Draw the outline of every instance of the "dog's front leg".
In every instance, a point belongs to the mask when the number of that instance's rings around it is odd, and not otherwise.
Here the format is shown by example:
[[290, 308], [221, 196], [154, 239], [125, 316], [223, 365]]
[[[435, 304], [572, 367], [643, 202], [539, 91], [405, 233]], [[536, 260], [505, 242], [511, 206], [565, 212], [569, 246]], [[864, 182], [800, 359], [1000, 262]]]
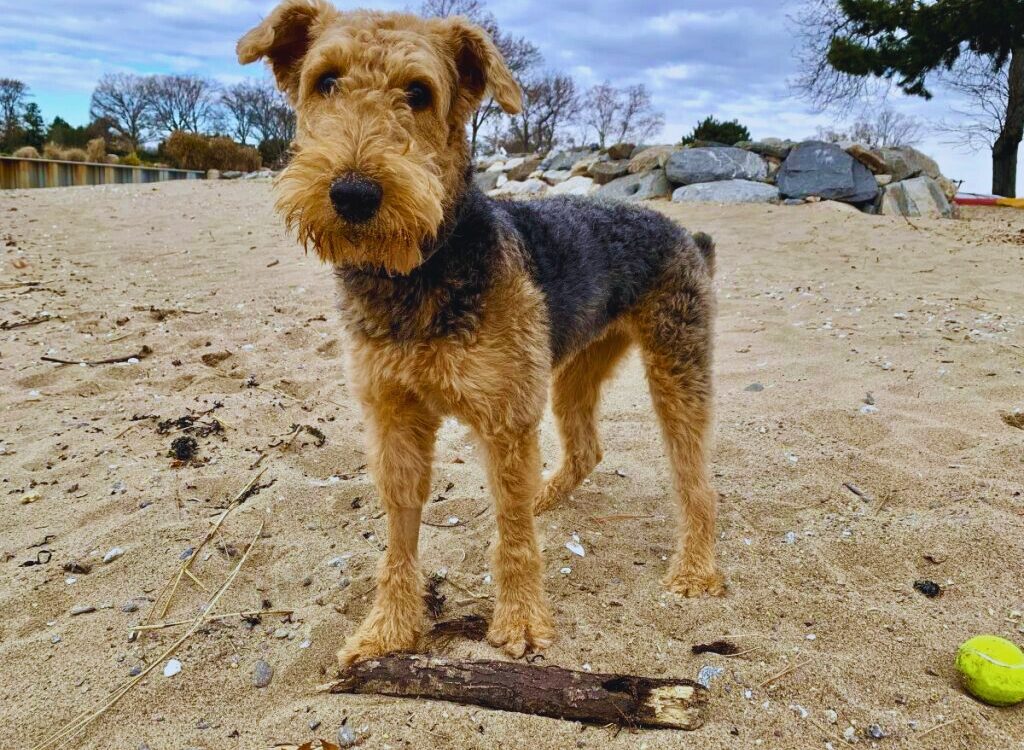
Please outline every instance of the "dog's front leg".
[[372, 397], [365, 399], [371, 466], [382, 504], [387, 514], [389, 532], [387, 549], [379, 565], [375, 601], [366, 619], [338, 653], [338, 660], [343, 667], [357, 660], [387, 653], [414, 649], [422, 629], [424, 618], [423, 581], [418, 565], [417, 551], [421, 512], [429, 492], [434, 443], [439, 421], [415, 396], [404, 391], [379, 389]]
[[497, 540], [493, 556], [493, 566], [497, 587], [497, 597], [494, 615], [488, 634], [488, 642], [519, 658], [528, 650], [543, 650], [555, 639], [552, 618], [544, 596], [542, 580], [542, 559], [534, 524], [533, 503], [539, 487], [540, 463], [537, 427], [533, 426], [524, 432], [484, 436], [489, 480], [495, 500], [497, 524]]

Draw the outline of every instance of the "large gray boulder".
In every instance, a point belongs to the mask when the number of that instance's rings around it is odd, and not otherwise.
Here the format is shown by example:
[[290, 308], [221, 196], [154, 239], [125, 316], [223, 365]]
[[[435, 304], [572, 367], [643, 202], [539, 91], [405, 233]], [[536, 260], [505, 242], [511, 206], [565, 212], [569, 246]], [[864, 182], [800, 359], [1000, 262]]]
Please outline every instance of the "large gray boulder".
[[593, 193], [597, 197], [628, 201], [638, 201], [662, 197], [668, 197], [672, 192], [672, 187], [663, 170], [659, 169], [641, 173], [627, 175], [600, 187]]
[[949, 218], [953, 212], [952, 207], [938, 182], [927, 176], [923, 175], [911, 179], [893, 183], [885, 187], [879, 210], [882, 215], [898, 215], [916, 217]]
[[550, 171], [571, 170], [574, 165], [583, 158], [591, 155], [592, 151], [588, 150], [564, 151], [553, 152], [539, 164], [540, 171]]
[[682, 150], [672, 154], [667, 161], [665, 169], [667, 177], [674, 183], [684, 185], [738, 179], [758, 181], [767, 178], [767, 166], [764, 160], [755, 153], [734, 147], [723, 147], [719, 148], [694, 148]]
[[692, 184], [678, 188], [672, 195], [673, 202], [687, 203], [692, 202], [737, 203], [777, 203], [780, 197], [778, 189], [774, 186], [764, 183], [745, 180], [729, 180], [716, 182]]
[[894, 148], [882, 148], [877, 151], [878, 155], [885, 164], [885, 172], [892, 175], [894, 181], [898, 182], [922, 175], [938, 180], [942, 175], [937, 163], [932, 159], [918, 150], [908, 146]]
[[837, 145], [819, 141], [808, 141], [795, 146], [779, 170], [776, 181], [783, 198], [799, 199], [815, 196], [824, 199], [859, 204], [874, 201], [878, 194], [878, 185], [870, 170]]

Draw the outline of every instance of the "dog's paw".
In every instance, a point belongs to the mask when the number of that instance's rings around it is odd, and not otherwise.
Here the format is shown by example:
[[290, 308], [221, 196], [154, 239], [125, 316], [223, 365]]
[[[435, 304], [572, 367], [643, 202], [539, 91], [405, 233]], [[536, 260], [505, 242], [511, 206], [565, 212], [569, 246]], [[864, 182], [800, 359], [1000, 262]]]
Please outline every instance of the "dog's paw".
[[664, 585], [672, 592], [689, 598], [700, 597], [704, 595], [721, 596], [726, 592], [726, 585], [724, 577], [717, 570], [710, 573], [691, 573], [684, 571], [678, 571], [667, 576], [663, 581]]
[[533, 510], [535, 515], [539, 515], [561, 503], [564, 498], [565, 493], [559, 492], [550, 480], [545, 483], [540, 491], [534, 499]]
[[356, 662], [391, 653], [415, 650], [418, 640], [418, 632], [413, 628], [403, 628], [387, 627], [373, 620], [373, 616], [345, 641], [345, 645], [337, 653], [338, 666], [343, 669]]
[[520, 658], [528, 652], [541, 652], [551, 645], [556, 637], [551, 615], [545, 603], [540, 602], [531, 607], [516, 608], [498, 606], [487, 634], [487, 641], [493, 646], [501, 649], [513, 658]]

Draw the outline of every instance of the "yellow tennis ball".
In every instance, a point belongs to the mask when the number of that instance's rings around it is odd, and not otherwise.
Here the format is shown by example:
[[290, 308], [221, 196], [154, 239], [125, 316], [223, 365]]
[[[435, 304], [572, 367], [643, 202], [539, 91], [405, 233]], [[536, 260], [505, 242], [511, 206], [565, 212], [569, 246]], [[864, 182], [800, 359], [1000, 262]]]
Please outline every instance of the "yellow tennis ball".
[[960, 646], [956, 659], [956, 665], [966, 689], [974, 696], [988, 704], [996, 706], [1010, 706], [1024, 701], [1024, 652], [1010, 641], [994, 635], [981, 635], [969, 639]]

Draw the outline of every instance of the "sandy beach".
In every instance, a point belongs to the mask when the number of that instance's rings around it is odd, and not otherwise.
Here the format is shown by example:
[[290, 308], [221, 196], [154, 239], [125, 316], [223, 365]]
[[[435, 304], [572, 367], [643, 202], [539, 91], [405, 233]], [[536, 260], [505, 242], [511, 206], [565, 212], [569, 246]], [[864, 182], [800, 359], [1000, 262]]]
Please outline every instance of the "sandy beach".
[[[94, 708], [185, 633], [187, 624], [130, 634], [142, 621], [191, 621], [239, 560], [262, 522], [263, 532], [216, 611], [292, 610], [248, 621], [238, 616], [204, 625], [173, 653], [182, 671], [164, 677], [164, 662], [66, 748], [272, 748], [336, 735], [343, 722], [367, 748], [823, 748], [847, 743], [884, 748], [1024, 748], [1024, 709], [987, 708], [959, 687], [952, 659], [960, 642], [982, 632], [1024, 641], [1024, 433], [1003, 418], [1024, 407], [1024, 212], [978, 209], [959, 221], [875, 217], [830, 202], [793, 207], [653, 204], [689, 228], [712, 233], [718, 244], [717, 423], [712, 473], [721, 496], [719, 556], [731, 588], [722, 599], [683, 600], [659, 585], [675, 538], [668, 472], [640, 364], [632, 355], [606, 392], [602, 410], [603, 462], [570, 502], [541, 517], [546, 581], [560, 637], [543, 662], [576, 669], [696, 678], [713, 672], [708, 722], [696, 732], [624, 731], [449, 704], [315, 692], [335, 671], [334, 653], [368, 609], [386, 523], [365, 465], [359, 412], [347, 389], [332, 275], [288, 238], [272, 209], [271, 183], [254, 180], [0, 192], [0, 555], [0, 748], [31, 747], [80, 712]], [[450, 421], [442, 429], [420, 551], [425, 572], [443, 572], [444, 619], [491, 612], [488, 546], [494, 527], [479, 455], [464, 427]], [[155, 610], [160, 593], [229, 502], [262, 470], [257, 486], [194, 561], [195, 582], [185, 579], [164, 618]], [[452, 657], [500, 658], [487, 644], [456, 639], [441, 651]], [[725, 637], [741, 647], [738, 656], [692, 655], [691, 646]], [[558, 441], [549, 416], [541, 435], [547, 468], [557, 465]], [[274, 670], [268, 687], [254, 686], [254, 669], [262, 659]], [[919, 579], [939, 583], [943, 595], [930, 599], [913, 588]], [[53, 363], [128, 359], [95, 366]], [[576, 533], [585, 557], [566, 549]]]

